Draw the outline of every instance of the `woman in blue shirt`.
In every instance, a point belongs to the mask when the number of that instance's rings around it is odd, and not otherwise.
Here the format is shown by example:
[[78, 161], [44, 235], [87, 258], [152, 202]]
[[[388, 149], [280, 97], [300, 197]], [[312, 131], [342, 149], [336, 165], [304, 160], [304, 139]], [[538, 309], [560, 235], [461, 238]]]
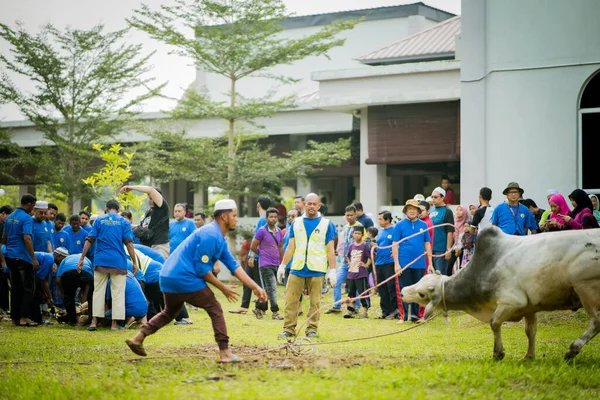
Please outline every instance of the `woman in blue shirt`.
[[[432, 263], [432, 252], [429, 233], [427, 224], [419, 219], [419, 215], [421, 211], [417, 200], [412, 199], [407, 201], [403, 209], [406, 218], [395, 225], [393, 236], [393, 242], [396, 243], [420, 232], [424, 232], [400, 243], [392, 248], [392, 256], [394, 260], [395, 273], [398, 273], [409, 264], [419, 257], [425, 252], [430, 265], [430, 272], [433, 272]], [[401, 287], [405, 287], [415, 284], [423, 277], [426, 267], [425, 257], [421, 257], [400, 274], [399, 279]], [[419, 306], [417, 303], [410, 303], [411, 322], [416, 322], [420, 321], [418, 314]], [[408, 319], [408, 304], [403, 301], [404, 315], [404, 320]]]

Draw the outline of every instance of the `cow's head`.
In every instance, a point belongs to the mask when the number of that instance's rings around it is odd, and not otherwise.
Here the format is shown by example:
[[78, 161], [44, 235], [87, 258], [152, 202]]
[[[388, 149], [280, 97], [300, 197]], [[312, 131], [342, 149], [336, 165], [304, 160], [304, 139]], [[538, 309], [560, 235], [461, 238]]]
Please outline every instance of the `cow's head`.
[[437, 271], [433, 274], [427, 274], [417, 283], [402, 289], [401, 294], [403, 301], [410, 303], [417, 303], [422, 306], [425, 306], [424, 319], [428, 319], [435, 308], [437, 308], [441, 301], [441, 289], [442, 281], [449, 278], [441, 275], [439, 271]]

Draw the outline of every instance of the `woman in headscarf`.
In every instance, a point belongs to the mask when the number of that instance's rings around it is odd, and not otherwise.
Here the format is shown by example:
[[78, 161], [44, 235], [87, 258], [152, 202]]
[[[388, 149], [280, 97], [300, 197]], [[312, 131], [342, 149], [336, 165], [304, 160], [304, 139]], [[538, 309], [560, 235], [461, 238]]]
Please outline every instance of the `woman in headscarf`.
[[600, 223], [600, 203], [597, 196], [593, 194], [592, 193], [589, 197], [592, 203], [593, 209], [593, 215], [596, 219], [596, 221]]
[[467, 208], [461, 205], [457, 205], [455, 210], [454, 219], [454, 224], [455, 230], [453, 234], [454, 238], [454, 250], [451, 254], [451, 257], [448, 263], [447, 275], [449, 276], [452, 275], [453, 271], [458, 269], [460, 266], [460, 262], [455, 267], [455, 263], [458, 257], [459, 250], [461, 246], [462, 235], [464, 234], [465, 225], [469, 219], [469, 213]]
[[563, 195], [559, 194], [551, 195], [549, 199], [550, 209], [551, 213], [544, 227], [544, 231], [557, 231], [562, 229], [565, 227], [565, 223], [561, 216], [562, 215], [567, 215], [571, 212]]
[[592, 203], [589, 197], [586, 192], [580, 189], [576, 189], [568, 196], [574, 208], [569, 214], [568, 216], [560, 215], [566, 225], [572, 229], [582, 229], [582, 221], [583, 217], [587, 214], [592, 215], [593, 208]]

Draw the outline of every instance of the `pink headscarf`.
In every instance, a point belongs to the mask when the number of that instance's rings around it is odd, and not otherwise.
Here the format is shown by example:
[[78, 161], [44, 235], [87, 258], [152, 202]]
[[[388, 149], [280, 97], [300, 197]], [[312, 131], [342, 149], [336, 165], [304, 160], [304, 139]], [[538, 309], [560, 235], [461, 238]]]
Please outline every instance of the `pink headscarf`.
[[[570, 209], [567, 204], [565, 198], [560, 194], [556, 194], [551, 196], [548, 203], [555, 203], [559, 208], [559, 214], [564, 215], [569, 215]], [[552, 212], [549, 218], [557, 221], [561, 226], [564, 225], [563, 219], [553, 212]]]
[[456, 210], [461, 209], [462, 211], [462, 217], [458, 217], [457, 213], [454, 214], [454, 225], [455, 229], [454, 236], [454, 242], [457, 243], [459, 235], [464, 232], [464, 226], [467, 221], [468, 221], [470, 214], [469, 215], [469, 210], [463, 206], [459, 205], [457, 207], [456, 205]]

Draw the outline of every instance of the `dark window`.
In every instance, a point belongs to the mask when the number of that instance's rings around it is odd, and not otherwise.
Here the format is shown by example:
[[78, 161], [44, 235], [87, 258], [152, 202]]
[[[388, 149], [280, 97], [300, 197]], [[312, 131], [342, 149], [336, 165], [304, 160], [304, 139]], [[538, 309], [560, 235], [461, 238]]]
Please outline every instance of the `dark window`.
[[597, 72], [595, 76], [589, 81], [584, 90], [584, 92], [581, 98], [580, 108], [596, 108], [600, 107], [600, 72]]
[[582, 157], [581, 161], [582, 181], [582, 185], [584, 189], [600, 189], [600, 168], [597, 163], [598, 157], [598, 150], [600, 147], [600, 112], [585, 112], [585, 109], [600, 108], [600, 70], [587, 84], [582, 95], [580, 104], [581, 118], [581, 153]]

